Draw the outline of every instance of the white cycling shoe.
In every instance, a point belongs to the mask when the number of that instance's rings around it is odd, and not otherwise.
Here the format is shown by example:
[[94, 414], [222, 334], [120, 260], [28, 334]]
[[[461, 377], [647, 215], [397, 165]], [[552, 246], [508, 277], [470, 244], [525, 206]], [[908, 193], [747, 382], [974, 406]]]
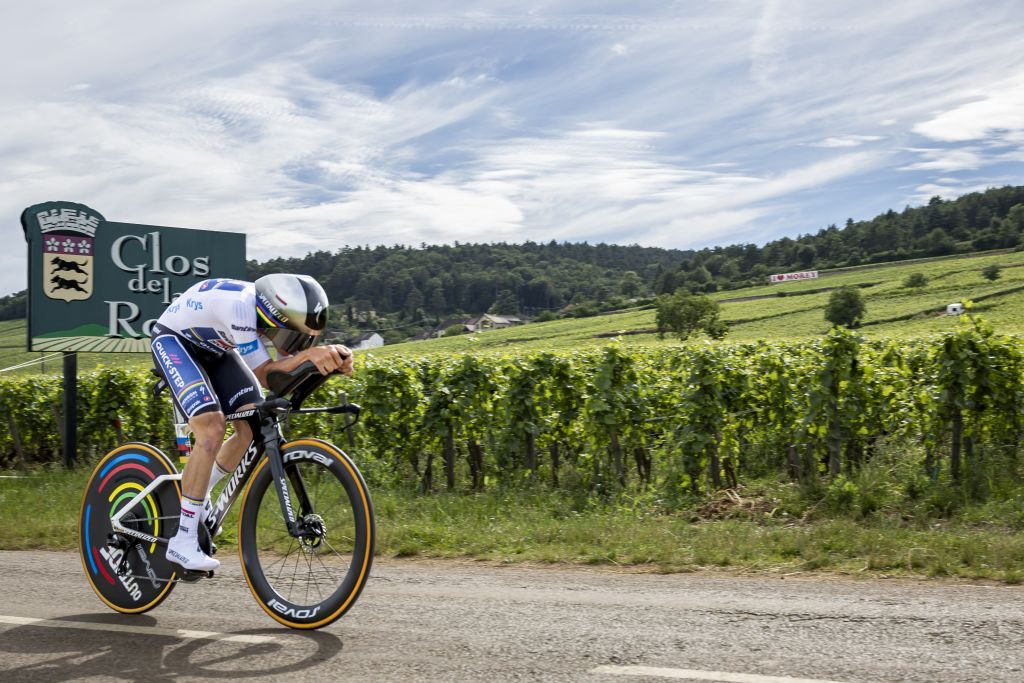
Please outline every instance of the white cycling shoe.
[[165, 558], [170, 562], [177, 564], [189, 571], [211, 571], [219, 568], [221, 562], [208, 556], [200, 549], [196, 538], [178, 534], [169, 541]]

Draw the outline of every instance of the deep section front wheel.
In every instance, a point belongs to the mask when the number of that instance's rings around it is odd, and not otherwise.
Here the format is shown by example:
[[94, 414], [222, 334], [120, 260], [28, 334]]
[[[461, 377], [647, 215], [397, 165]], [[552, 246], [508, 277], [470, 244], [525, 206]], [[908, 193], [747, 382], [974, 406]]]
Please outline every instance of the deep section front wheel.
[[166, 537], [175, 530], [180, 512], [180, 487], [176, 480], [166, 481], [140, 500], [135, 499], [157, 476], [177, 474], [174, 466], [162, 452], [149, 444], [131, 443], [117, 448], [102, 458], [95, 468], [85, 489], [80, 513], [79, 550], [87, 578], [98, 597], [111, 608], [122, 613], [142, 613], [155, 607], [169, 595], [174, 585], [174, 567], [164, 558], [164, 545], [121, 535], [112, 536], [111, 517], [126, 506], [131, 507], [122, 520], [124, 526], [153, 537]]
[[267, 613], [282, 624], [296, 629], [312, 629], [326, 626], [340, 617], [354, 604], [365, 584], [371, 568], [375, 535], [372, 505], [365, 483], [352, 461], [337, 446], [315, 439], [301, 439], [282, 446], [282, 452], [288, 498], [299, 522], [300, 536], [290, 535], [286, 527], [270, 467], [265, 457], [257, 466], [244, 497], [239, 519], [238, 539], [243, 573], [253, 595]]

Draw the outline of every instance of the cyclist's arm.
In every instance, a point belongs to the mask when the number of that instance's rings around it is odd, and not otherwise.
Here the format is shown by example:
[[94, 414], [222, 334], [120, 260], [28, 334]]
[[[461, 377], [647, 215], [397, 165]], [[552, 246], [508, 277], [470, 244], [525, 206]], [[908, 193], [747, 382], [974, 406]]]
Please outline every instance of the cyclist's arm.
[[266, 381], [267, 376], [270, 372], [277, 371], [287, 372], [293, 370], [307, 360], [312, 361], [323, 375], [336, 371], [346, 375], [351, 375], [353, 370], [353, 360], [352, 353], [347, 347], [340, 345], [325, 345], [301, 351], [291, 356], [287, 356], [274, 360], [270, 360], [256, 367], [253, 371], [262, 386], [267, 386]]

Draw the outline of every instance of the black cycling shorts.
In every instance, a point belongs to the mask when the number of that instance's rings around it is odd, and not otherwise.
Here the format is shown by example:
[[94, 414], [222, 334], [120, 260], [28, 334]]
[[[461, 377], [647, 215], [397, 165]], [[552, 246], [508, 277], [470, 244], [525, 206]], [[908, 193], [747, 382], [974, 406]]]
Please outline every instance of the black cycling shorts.
[[155, 365], [167, 382], [176, 406], [188, 420], [202, 413], [219, 411], [229, 414], [237, 411], [241, 407], [262, 398], [262, 393], [258, 380], [235, 350], [217, 354], [204, 350], [159, 324], [154, 324], [152, 335], [152, 352]]

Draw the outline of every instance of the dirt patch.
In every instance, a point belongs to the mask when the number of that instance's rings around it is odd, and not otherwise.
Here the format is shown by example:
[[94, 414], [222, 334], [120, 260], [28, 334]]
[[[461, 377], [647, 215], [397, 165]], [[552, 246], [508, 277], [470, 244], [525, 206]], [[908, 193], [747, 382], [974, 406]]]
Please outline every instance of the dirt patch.
[[714, 497], [697, 510], [696, 517], [701, 520], [736, 519], [762, 520], [767, 517], [773, 517], [779, 506], [779, 502], [760, 493], [751, 492], [744, 495], [734, 489], [726, 489], [716, 493]]

